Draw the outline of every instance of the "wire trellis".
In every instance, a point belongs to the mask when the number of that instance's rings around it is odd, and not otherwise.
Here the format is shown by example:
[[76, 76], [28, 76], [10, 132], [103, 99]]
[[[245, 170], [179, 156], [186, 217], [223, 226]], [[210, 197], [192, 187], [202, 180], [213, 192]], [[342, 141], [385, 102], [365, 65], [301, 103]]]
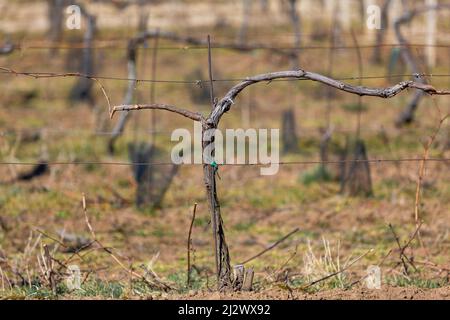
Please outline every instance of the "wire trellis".
[[[361, 163], [390, 163], [413, 162], [439, 162], [450, 163], [450, 158], [401, 158], [397, 159], [352, 159], [321, 161], [317, 160], [295, 161], [284, 161], [269, 163], [228, 163], [218, 164], [221, 166], [256, 166], [279, 165], [306, 165], [329, 164]], [[97, 165], [130, 166], [157, 166], [174, 165], [173, 162], [140, 162], [118, 161], [102, 162], [104, 161], [33, 161], [29, 162], [25, 161], [22, 162], [18, 161], [5, 161], [0, 163], [0, 165], [18, 165], [31, 166], [44, 164], [51, 165]], [[179, 164], [174, 164], [181, 166], [194, 166], [203, 165], [206, 163], [183, 163]]]
[[[165, 80], [138, 78], [136, 79], [124, 77], [120, 77], [97, 75], [93, 75], [78, 73], [43, 72], [21, 72], [12, 70], [4, 67], [0, 67], [0, 74], [7, 74], [20, 75], [38, 78], [74, 77], [82, 77], [92, 79], [120, 81], [135, 81], [138, 83], [146, 83], [144, 82], [154, 83], [189, 84], [202, 85], [206, 84], [211, 81], [204, 79], [192, 80], [187, 80], [169, 79]], [[378, 79], [399, 78], [409, 77], [414, 78], [426, 77], [429, 78], [441, 78], [450, 77], [450, 74], [428, 74], [423, 73], [419, 74], [406, 74], [384, 75], [362, 76], [363, 77], [351, 76], [336, 78], [333, 79], [343, 81]], [[237, 77], [239, 78], [217, 79], [213, 79], [214, 82], [235, 82], [248, 80], [247, 78]], [[272, 82], [280, 82], [303, 81], [310, 79], [299, 78], [297, 79], [276, 79], [270, 81]]]

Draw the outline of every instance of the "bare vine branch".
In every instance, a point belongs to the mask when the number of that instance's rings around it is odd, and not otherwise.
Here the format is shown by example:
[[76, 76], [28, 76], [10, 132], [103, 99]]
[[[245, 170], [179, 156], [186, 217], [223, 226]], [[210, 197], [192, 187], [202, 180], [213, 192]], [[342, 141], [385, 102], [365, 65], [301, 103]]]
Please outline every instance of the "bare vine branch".
[[306, 79], [322, 83], [331, 87], [350, 93], [362, 96], [371, 96], [383, 98], [392, 98], [402, 91], [409, 88], [415, 88], [431, 95], [450, 95], [450, 91], [446, 90], [436, 90], [433, 86], [411, 81], [404, 81], [390, 87], [380, 88], [374, 88], [362, 86], [356, 86], [316, 73], [303, 70], [295, 71], [284, 71], [262, 74], [250, 77], [231, 88], [225, 96], [219, 101], [206, 122], [217, 124], [224, 113], [228, 111], [239, 93], [249, 86], [259, 82], [270, 82], [277, 79]]
[[[437, 90], [431, 85], [409, 81], [404, 81], [390, 87], [380, 88], [374, 88], [362, 86], [356, 86], [316, 73], [303, 70], [295, 71], [284, 71], [262, 74], [250, 77], [231, 88], [225, 96], [218, 102], [206, 121], [209, 124], [217, 125], [225, 112], [229, 111], [236, 97], [247, 87], [253, 84], [261, 82], [270, 82], [277, 79], [305, 79], [318, 82], [343, 91], [361, 96], [371, 96], [383, 98], [391, 98], [408, 88], [414, 88], [431, 95], [450, 95], [450, 90]], [[174, 106], [162, 104], [143, 104], [141, 105], [120, 105], [112, 108], [111, 117], [118, 111], [127, 111], [143, 109], [157, 109], [164, 110], [176, 113], [196, 121], [202, 121], [203, 117], [198, 113], [178, 108]]]
[[203, 117], [200, 113], [193, 112], [188, 110], [182, 109], [176, 107], [171, 105], [161, 104], [137, 104], [133, 105], [124, 105], [114, 106], [110, 115], [111, 119], [117, 111], [127, 111], [147, 109], [156, 110], [164, 110], [176, 113], [183, 116], [195, 121], [202, 121]]

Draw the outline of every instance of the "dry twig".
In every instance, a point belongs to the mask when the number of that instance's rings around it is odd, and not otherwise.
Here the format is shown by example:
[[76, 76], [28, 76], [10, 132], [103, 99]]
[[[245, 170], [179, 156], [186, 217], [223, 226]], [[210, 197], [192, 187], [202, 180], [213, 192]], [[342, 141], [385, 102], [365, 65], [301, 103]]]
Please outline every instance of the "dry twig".
[[274, 248], [280, 244], [292, 235], [296, 233], [301, 229], [297, 228], [293, 230], [292, 231], [281, 238], [262, 251], [255, 255], [250, 258], [247, 259], [241, 263], [239, 264], [243, 265], [261, 256]]
[[338, 275], [344, 272], [354, 265], [354, 264], [373, 251], [375, 249], [370, 249], [365, 253], [361, 255], [355, 259], [353, 261], [343, 268], [326, 276], [319, 279], [313, 281], [305, 285], [304, 285], [299, 288], [300, 290], [304, 290], [318, 283]]
[[190, 278], [191, 272], [191, 262], [190, 255], [192, 243], [191, 236], [196, 214], [197, 203], [194, 204], [194, 205], [191, 222], [190, 224], [187, 242], [187, 285], [188, 289], [190, 287], [190, 283], [191, 277]]
[[136, 273], [132, 268], [127, 268], [119, 258], [113, 253], [111, 248], [105, 247], [97, 238], [95, 232], [90, 223], [87, 212], [86, 201], [85, 195], [83, 194], [82, 202], [85, 219], [86, 224], [94, 240], [99, 246], [103, 250], [124, 270], [132, 277], [134, 277], [144, 281], [146, 283], [151, 286], [155, 286], [161, 289], [167, 290], [172, 288], [168, 285], [164, 283], [159, 279], [153, 278], [155, 279], [149, 279], [143, 275]]

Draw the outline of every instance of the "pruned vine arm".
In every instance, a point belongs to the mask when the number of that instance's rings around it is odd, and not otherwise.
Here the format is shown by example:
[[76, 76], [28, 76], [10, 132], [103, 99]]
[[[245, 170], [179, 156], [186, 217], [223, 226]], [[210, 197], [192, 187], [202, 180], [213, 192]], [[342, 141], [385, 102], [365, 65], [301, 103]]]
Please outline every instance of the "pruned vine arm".
[[426, 85], [412, 81], [404, 81], [390, 87], [380, 88], [374, 88], [362, 86], [356, 86], [316, 73], [303, 70], [285, 71], [262, 74], [250, 77], [231, 88], [225, 96], [218, 102], [208, 118], [207, 122], [210, 124], [218, 124], [222, 115], [230, 109], [236, 97], [247, 87], [253, 84], [261, 82], [269, 82], [279, 79], [305, 79], [319, 82], [334, 88], [350, 93], [362, 96], [373, 96], [383, 98], [391, 98], [406, 89], [411, 88], [415, 88], [432, 95], [450, 95], [450, 91], [443, 91], [437, 90], [430, 85]]
[[137, 104], [133, 105], [124, 105], [114, 106], [111, 113], [111, 119], [115, 113], [119, 111], [129, 111], [146, 109], [159, 110], [164, 110], [178, 114], [188, 118], [192, 120], [201, 122], [203, 120], [203, 116], [199, 113], [194, 112], [184, 109], [179, 108], [171, 105], [163, 104]]

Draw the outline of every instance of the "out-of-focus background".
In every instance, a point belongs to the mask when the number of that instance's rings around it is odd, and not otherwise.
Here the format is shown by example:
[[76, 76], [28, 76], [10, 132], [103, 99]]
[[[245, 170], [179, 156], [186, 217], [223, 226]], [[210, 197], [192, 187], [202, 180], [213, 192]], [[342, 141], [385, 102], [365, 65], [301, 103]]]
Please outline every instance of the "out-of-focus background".
[[[170, 112], [141, 110], [109, 117], [107, 95], [112, 105], [140, 103], [160, 103], [171, 104], [207, 115], [210, 109], [207, 38], [210, 34], [215, 96], [220, 98], [235, 84], [249, 76], [274, 71], [302, 69], [319, 73], [356, 85], [384, 87], [410, 79], [444, 90], [450, 90], [450, 4], [442, 0], [234, 0], [224, 1], [184, 0], [0, 1], [0, 296], [23, 298], [192, 298], [218, 297], [207, 290], [215, 285], [213, 245], [201, 165], [173, 166], [170, 161], [172, 131], [178, 127], [193, 131], [193, 123]], [[447, 298], [449, 293], [450, 134], [449, 121], [443, 119], [450, 109], [448, 96], [429, 96], [410, 89], [390, 99], [357, 96], [331, 89], [319, 83], [302, 80], [255, 84], [242, 92], [221, 122], [219, 128], [280, 128], [280, 171], [274, 176], [261, 176], [259, 166], [219, 166], [218, 192], [233, 266], [253, 256], [297, 227], [301, 229], [262, 256], [245, 265], [255, 270], [254, 291], [236, 294], [236, 298]], [[367, 290], [364, 278], [369, 265], [380, 265], [384, 291]], [[187, 241], [194, 203], [198, 203], [190, 245], [191, 283], [187, 286]], [[69, 264], [80, 267], [81, 289], [70, 290], [65, 280], [70, 274]], [[66, 9], [73, 4], [80, 9], [81, 29], [68, 29], [75, 12]], [[307, 284], [337, 271], [338, 275], [305, 289]], [[172, 288], [151, 285], [155, 277]], [[425, 163], [416, 159], [431, 158]]]

